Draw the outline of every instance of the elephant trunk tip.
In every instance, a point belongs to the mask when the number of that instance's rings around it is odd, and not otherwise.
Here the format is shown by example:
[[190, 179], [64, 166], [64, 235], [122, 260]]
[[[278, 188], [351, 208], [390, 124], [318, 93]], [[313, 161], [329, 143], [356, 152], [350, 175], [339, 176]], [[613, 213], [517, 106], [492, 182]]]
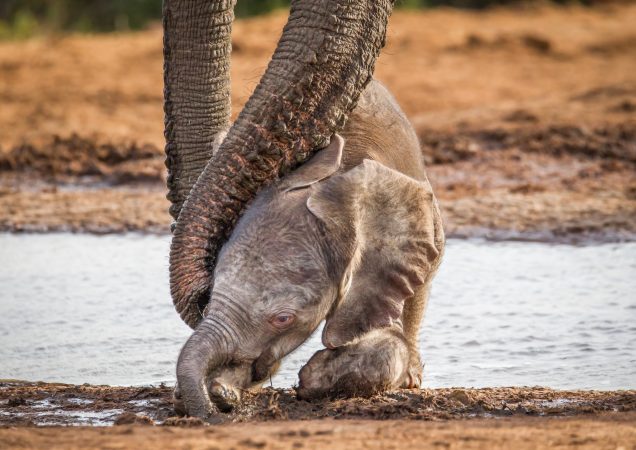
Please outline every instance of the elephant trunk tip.
[[241, 392], [236, 388], [221, 383], [217, 381], [212, 381], [208, 391], [211, 400], [222, 413], [230, 413], [239, 403], [241, 399]]
[[210, 399], [204, 376], [178, 374], [178, 392], [175, 392], [174, 404], [176, 412], [183, 415], [200, 418], [206, 420], [214, 414], [216, 410]]
[[208, 318], [200, 324], [181, 350], [177, 364], [177, 381], [178, 385], [175, 391], [175, 409], [180, 410], [188, 416], [197, 417], [209, 422], [222, 412], [229, 412], [240, 402], [241, 394], [232, 381], [219, 379], [219, 370], [225, 371], [235, 349], [234, 344], [223, 338], [215, 328], [212, 319]]

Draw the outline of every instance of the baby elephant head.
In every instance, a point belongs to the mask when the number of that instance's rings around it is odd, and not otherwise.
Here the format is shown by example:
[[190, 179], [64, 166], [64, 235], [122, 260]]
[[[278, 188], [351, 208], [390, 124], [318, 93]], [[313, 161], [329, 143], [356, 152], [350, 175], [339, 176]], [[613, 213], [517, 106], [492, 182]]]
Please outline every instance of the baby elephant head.
[[389, 326], [400, 317], [404, 301], [413, 294], [414, 289], [425, 282], [438, 257], [442, 237], [434, 224], [436, 210], [429, 186], [368, 159], [345, 173], [341, 163], [344, 140], [335, 135], [330, 145], [316, 154], [310, 161], [259, 194], [240, 221], [218, 257], [211, 297], [201, 322], [181, 351], [177, 368], [180, 401], [188, 414], [206, 418], [218, 410], [228, 410], [240, 397], [241, 391], [262, 383], [276, 368], [280, 360], [305, 341], [326, 317], [323, 342], [329, 348], [341, 346], [372, 329]]

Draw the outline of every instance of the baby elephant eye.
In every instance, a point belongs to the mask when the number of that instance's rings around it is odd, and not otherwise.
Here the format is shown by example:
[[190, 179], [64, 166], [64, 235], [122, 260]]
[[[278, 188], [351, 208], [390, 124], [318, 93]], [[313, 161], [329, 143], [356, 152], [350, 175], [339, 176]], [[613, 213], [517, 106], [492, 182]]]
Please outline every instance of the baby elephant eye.
[[295, 319], [295, 315], [291, 313], [287, 312], [283, 312], [275, 315], [269, 321], [277, 328], [285, 328], [291, 325]]

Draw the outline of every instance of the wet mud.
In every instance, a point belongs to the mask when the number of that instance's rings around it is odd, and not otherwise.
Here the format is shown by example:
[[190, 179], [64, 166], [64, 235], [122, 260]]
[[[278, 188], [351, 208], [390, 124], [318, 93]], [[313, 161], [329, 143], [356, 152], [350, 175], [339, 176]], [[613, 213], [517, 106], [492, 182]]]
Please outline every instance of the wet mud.
[[16, 177], [30, 178], [54, 185], [66, 184], [79, 186], [83, 184], [88, 186], [99, 184], [113, 186], [123, 184], [162, 182], [164, 174], [163, 155], [161, 150], [150, 144], [139, 144], [135, 142], [115, 142], [99, 136], [84, 137], [77, 134], [72, 134], [66, 137], [54, 135], [42, 142], [23, 143], [0, 155], [0, 174], [12, 174]]
[[[282, 420], [338, 419], [391, 420], [400, 419], [434, 421], [460, 419], [549, 416], [565, 417], [613, 412], [636, 412], [636, 391], [559, 391], [546, 388], [510, 388], [470, 389], [461, 388], [401, 390], [364, 398], [318, 400], [312, 402], [297, 400], [295, 390], [266, 388], [257, 392], [246, 392], [240, 407], [229, 413], [220, 413], [211, 419], [212, 424]], [[149, 387], [121, 387], [4, 381], [0, 383], [0, 426], [70, 426], [93, 425], [99, 426], [132, 424], [192, 427], [206, 425], [198, 419], [178, 417], [172, 407], [172, 388], [167, 386]]]

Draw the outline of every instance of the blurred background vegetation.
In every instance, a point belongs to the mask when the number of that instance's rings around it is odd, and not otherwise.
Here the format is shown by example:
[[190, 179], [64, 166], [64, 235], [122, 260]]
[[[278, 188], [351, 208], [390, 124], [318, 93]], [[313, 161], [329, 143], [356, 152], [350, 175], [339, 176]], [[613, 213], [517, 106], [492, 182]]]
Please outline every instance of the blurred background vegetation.
[[[24, 39], [40, 33], [68, 31], [83, 32], [96, 32], [136, 30], [160, 19], [162, 0], [0, 0], [0, 39]], [[520, 3], [520, 0], [396, 0], [397, 8], [420, 8], [442, 6], [449, 6], [465, 8], [483, 8], [493, 5]], [[238, 0], [236, 10], [237, 17], [246, 17], [265, 13], [276, 9], [289, 7], [289, 0]], [[552, 0], [557, 3], [589, 3], [594, 0]], [[526, 0], [522, 3], [530, 2]]]

